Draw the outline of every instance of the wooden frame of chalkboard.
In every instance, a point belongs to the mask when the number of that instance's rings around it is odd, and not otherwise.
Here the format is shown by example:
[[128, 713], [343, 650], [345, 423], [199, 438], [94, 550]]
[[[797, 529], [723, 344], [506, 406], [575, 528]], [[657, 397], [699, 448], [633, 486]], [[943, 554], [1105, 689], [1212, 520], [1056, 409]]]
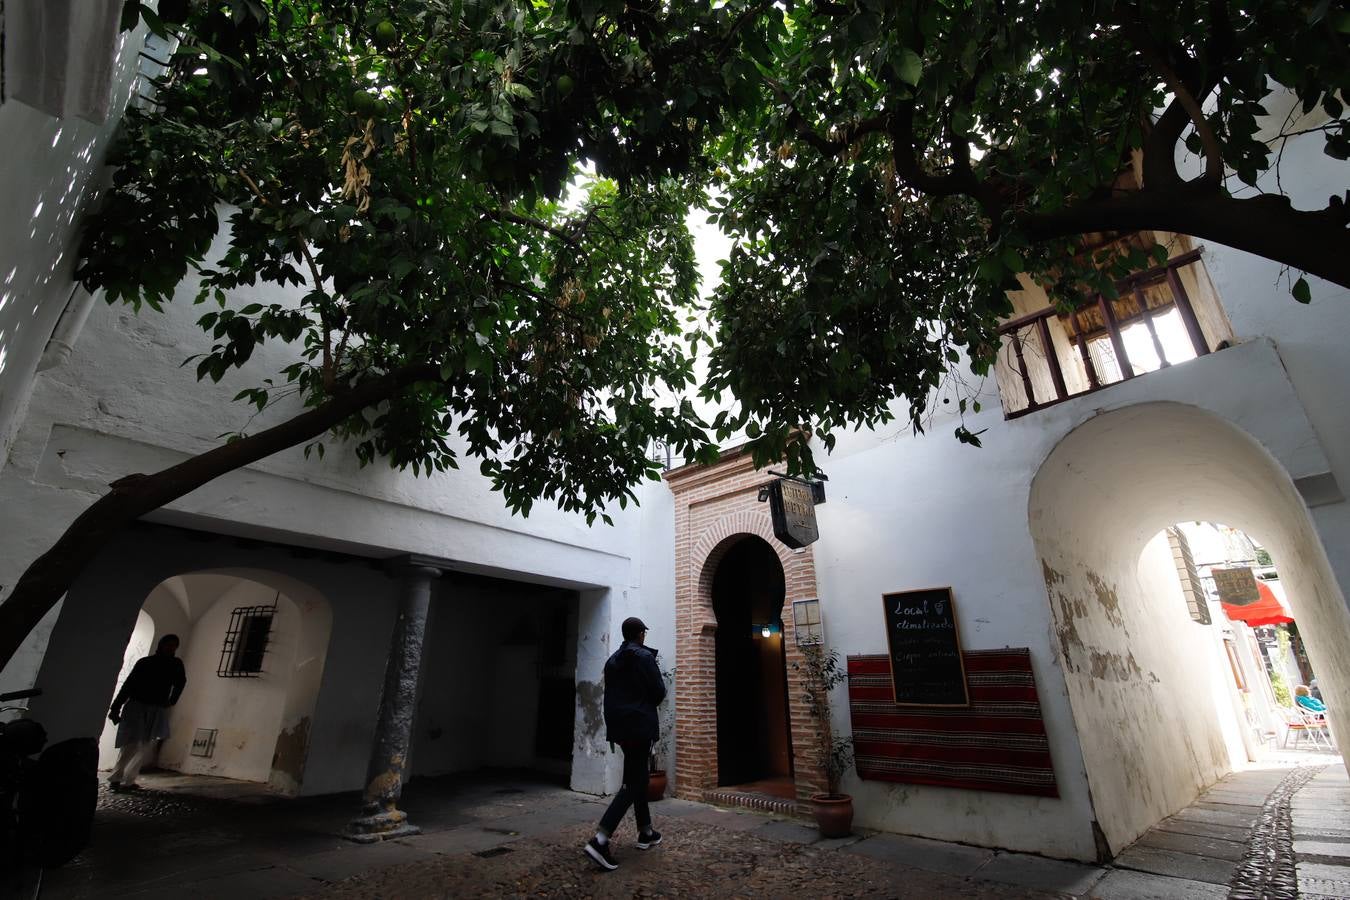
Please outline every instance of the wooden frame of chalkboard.
[[[958, 623], [956, 619], [954, 599], [950, 587], [939, 587], [883, 594], [883, 615], [886, 626], [889, 662], [891, 671], [893, 699], [897, 706], [950, 707], [970, 707], [969, 692]], [[898, 648], [894, 637], [903, 630], [898, 627], [903, 618], [913, 621], [916, 617], [929, 626], [920, 625], [906, 630], [927, 632], [926, 642], [931, 646], [945, 642], [937, 641], [932, 634], [949, 632], [953, 640], [960, 677], [960, 699], [956, 701], [955, 694], [941, 702], [924, 702], [912, 699], [912, 695], [902, 699], [896, 670], [897, 652]], [[908, 600], [909, 605], [902, 607], [892, 601]], [[943, 604], [935, 609], [933, 604]]]

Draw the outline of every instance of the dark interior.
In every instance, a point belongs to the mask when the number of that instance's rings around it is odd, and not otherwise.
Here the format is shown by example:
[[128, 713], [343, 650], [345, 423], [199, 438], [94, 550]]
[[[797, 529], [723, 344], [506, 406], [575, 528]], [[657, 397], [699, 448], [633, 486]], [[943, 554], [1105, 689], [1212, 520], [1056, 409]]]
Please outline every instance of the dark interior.
[[[716, 678], [719, 785], [736, 785], [792, 775], [792, 754], [788, 713], [786, 667], [781, 616], [785, 593], [784, 573], [775, 551], [759, 537], [747, 537], [732, 547], [720, 561], [714, 575], [712, 598], [718, 626], [716, 634]], [[771, 637], [763, 637], [759, 626], [773, 625]]]

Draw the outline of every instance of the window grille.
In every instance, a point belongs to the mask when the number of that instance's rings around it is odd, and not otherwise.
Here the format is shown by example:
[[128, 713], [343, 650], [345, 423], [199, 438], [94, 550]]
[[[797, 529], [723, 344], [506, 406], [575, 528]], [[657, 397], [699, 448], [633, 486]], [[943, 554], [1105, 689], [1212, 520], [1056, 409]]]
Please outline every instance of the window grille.
[[272, 626], [277, 608], [275, 599], [272, 605], [236, 607], [232, 612], [222, 649], [217, 675], [225, 678], [246, 677], [259, 677], [263, 672], [263, 663], [266, 651], [270, 643]]

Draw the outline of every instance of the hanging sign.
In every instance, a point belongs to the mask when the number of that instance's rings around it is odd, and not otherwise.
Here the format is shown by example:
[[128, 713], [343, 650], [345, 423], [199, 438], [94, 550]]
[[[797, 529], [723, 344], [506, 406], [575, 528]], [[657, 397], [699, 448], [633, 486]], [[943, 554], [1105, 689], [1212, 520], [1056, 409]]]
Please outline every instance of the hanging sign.
[[883, 595], [884, 613], [895, 704], [905, 706], [933, 706], [966, 707], [970, 704], [959, 633], [951, 590], [945, 587], [887, 594]]
[[770, 510], [775, 537], [786, 546], [796, 549], [806, 546], [818, 540], [819, 535], [816, 518], [814, 493], [810, 484], [794, 480], [779, 478], [769, 485]]
[[1253, 571], [1249, 566], [1238, 568], [1213, 568], [1210, 572], [1221, 601], [1230, 605], [1243, 606], [1257, 602], [1260, 597]]

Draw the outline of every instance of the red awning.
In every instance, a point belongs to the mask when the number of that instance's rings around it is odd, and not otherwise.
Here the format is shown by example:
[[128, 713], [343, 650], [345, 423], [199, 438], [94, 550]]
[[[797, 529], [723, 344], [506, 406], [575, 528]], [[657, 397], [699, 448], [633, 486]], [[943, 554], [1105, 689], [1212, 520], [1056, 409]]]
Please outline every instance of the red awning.
[[1242, 606], [1222, 603], [1223, 610], [1229, 619], [1235, 621], [1242, 621], [1253, 627], [1294, 622], [1267, 585], [1258, 580], [1257, 585], [1259, 598], [1256, 602]]

